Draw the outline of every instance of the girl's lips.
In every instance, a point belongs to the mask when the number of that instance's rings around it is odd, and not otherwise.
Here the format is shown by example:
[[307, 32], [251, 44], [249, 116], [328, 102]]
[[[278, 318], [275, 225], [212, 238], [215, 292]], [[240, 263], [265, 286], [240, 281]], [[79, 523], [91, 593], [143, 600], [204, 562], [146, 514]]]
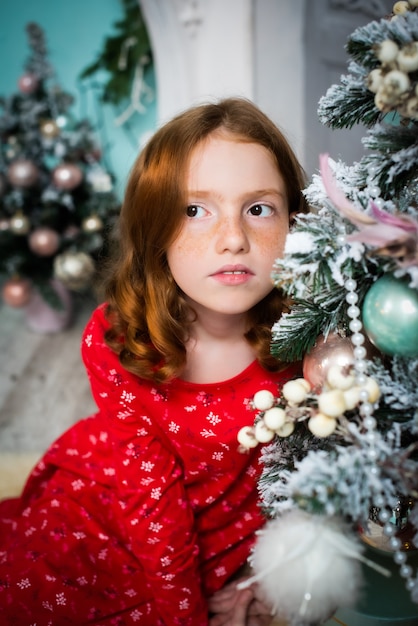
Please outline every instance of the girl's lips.
[[249, 281], [253, 275], [253, 274], [247, 267], [243, 266], [226, 266], [222, 267], [210, 276], [220, 283], [227, 285], [240, 285], [245, 283]]

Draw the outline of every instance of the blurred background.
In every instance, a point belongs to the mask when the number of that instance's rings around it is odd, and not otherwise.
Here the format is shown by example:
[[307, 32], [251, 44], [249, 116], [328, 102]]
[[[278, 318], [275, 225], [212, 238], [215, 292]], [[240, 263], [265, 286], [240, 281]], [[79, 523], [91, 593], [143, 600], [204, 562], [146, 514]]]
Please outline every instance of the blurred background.
[[[120, 198], [123, 193], [124, 181], [143, 137], [156, 127], [156, 94], [152, 84], [152, 97], [148, 98], [143, 111], [132, 115], [125, 124], [117, 124], [118, 114], [128, 107], [128, 100], [116, 107], [101, 101], [102, 87], [106, 85], [108, 75], [105, 69], [85, 79], [81, 79], [82, 72], [98, 58], [103, 50], [107, 39], [123, 33], [116, 25], [125, 18], [125, 7], [137, 2], [124, 4], [121, 0], [75, 0], [68, 2], [61, 0], [38, 0], [34, 3], [27, 0], [3, 0], [0, 4], [0, 48], [2, 60], [2, 69], [0, 73], [0, 95], [8, 96], [19, 91], [18, 80], [24, 74], [25, 64], [30, 54], [26, 29], [28, 23], [35, 22], [44, 30], [49, 59], [54, 70], [57, 82], [75, 98], [70, 111], [78, 118], [88, 118], [94, 126], [108, 166], [116, 176], [116, 189]], [[120, 46], [119, 55], [115, 60], [115, 67], [124, 57], [124, 49]]]
[[2, 290], [0, 309], [0, 495], [16, 474], [17, 458], [26, 459], [25, 469], [68, 426], [94, 409], [79, 353], [81, 331], [97, 299], [91, 286], [106, 252], [106, 238], [119, 208], [129, 170], [140, 148], [159, 125], [190, 105], [230, 95], [243, 95], [258, 104], [287, 135], [309, 177], [318, 169], [318, 154], [324, 152], [350, 163], [361, 157], [364, 128], [333, 132], [317, 121], [317, 102], [348, 68], [344, 44], [354, 29], [389, 12], [394, 2], [343, 0], [107, 0], [2, 0], [0, 4], [0, 53], [2, 61], [0, 76], [0, 283]]

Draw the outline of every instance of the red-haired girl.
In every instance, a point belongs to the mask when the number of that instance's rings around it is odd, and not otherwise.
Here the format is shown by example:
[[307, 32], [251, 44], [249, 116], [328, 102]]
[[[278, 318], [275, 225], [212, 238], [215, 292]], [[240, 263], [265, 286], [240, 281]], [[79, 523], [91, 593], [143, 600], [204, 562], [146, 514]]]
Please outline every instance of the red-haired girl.
[[258, 108], [244, 99], [231, 98], [216, 103], [199, 105], [176, 117], [156, 132], [138, 158], [131, 172], [118, 226], [118, 247], [105, 279], [105, 302], [94, 311], [82, 338], [82, 354], [99, 412], [75, 424], [55, 442], [35, 467], [20, 498], [0, 503], [0, 588], [1, 624], [17, 626], [78, 625], [213, 626], [270, 624], [268, 609], [257, 600], [257, 588], [237, 591], [234, 582], [245, 565], [263, 518], [258, 503], [259, 447], [244, 455], [238, 449], [237, 432], [252, 419], [250, 400], [258, 389], [269, 389], [276, 394], [284, 382], [295, 375], [296, 367], [285, 367], [270, 355], [271, 327], [281, 314], [285, 303], [270, 279], [274, 260], [281, 255], [292, 214], [305, 210], [303, 172], [284, 136]]

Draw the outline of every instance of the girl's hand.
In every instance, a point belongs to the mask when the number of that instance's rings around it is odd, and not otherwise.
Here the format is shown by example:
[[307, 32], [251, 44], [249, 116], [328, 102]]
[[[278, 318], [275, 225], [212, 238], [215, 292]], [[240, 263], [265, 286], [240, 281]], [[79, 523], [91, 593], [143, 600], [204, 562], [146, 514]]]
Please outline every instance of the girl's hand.
[[238, 584], [247, 578], [242, 578], [228, 584], [221, 590], [215, 593], [209, 601], [209, 610], [213, 614], [209, 622], [210, 626], [268, 626], [272, 621], [271, 609], [257, 598], [257, 586], [253, 585], [246, 589], [240, 590], [236, 589]]

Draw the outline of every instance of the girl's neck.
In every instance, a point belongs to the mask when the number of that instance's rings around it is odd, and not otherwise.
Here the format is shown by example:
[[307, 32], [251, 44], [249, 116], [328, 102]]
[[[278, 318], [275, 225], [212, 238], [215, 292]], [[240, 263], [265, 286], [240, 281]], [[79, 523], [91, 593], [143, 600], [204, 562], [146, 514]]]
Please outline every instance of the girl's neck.
[[187, 364], [181, 376], [185, 380], [196, 383], [213, 383], [227, 380], [236, 376], [250, 365], [255, 360], [255, 353], [244, 337], [246, 326], [245, 318], [232, 316], [224, 320], [216, 319], [206, 320], [204, 324], [200, 319], [192, 324], [191, 337], [187, 343]]

